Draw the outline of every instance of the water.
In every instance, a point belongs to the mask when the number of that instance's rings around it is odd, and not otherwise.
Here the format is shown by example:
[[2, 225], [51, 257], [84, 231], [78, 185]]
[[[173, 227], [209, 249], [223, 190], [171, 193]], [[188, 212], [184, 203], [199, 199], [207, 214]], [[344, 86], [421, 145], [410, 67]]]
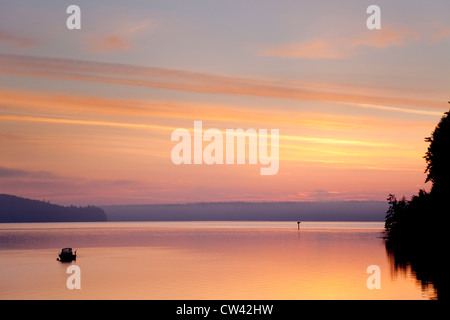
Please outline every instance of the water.
[[[303, 222], [299, 231], [295, 222], [95, 222], [91, 223], [40, 223], [0, 224], [0, 299], [289, 299], [429, 299], [434, 293], [422, 288], [411, 272], [396, 272], [390, 263], [381, 234], [384, 223], [366, 222]], [[81, 267], [81, 289], [69, 290], [66, 285], [68, 264], [56, 261], [57, 254], [62, 247], [73, 247], [77, 252], [77, 260], [71, 263]], [[367, 280], [370, 275], [366, 272], [369, 265], [380, 266], [381, 289], [368, 289]]]

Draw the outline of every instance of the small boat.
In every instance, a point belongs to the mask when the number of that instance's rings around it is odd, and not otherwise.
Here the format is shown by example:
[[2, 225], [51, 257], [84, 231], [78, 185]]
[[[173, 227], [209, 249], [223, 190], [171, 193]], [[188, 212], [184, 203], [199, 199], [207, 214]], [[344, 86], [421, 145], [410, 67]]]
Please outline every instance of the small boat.
[[57, 258], [58, 261], [67, 262], [71, 261], [76, 260], [76, 251], [74, 251], [73, 253], [72, 248], [63, 248], [59, 254], [59, 258]]

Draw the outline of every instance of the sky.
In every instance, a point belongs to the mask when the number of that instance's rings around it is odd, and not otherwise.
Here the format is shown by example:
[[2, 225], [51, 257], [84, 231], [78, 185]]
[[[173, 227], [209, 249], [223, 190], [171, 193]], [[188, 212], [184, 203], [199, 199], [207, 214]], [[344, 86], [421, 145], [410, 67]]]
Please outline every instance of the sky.
[[[408, 197], [430, 187], [425, 181], [425, 141], [449, 106], [450, 28], [448, 0], [424, 1], [269, 1], [265, 0], [195, 1], [55, 1], [2, 0], [0, 4], [0, 186], [0, 192], [65, 204], [86, 205], [173, 203], [221, 201], [298, 201], [385, 200], [389, 193]], [[170, 155], [177, 142], [171, 141], [173, 131], [180, 128], [193, 132], [195, 121], [202, 121], [203, 129], [279, 130], [279, 169], [275, 175], [260, 175], [261, 164], [174, 164]], [[65, 9], [74, 3], [81, 9], [81, 30], [69, 30], [65, 23], [70, 16]], [[381, 29], [367, 29], [367, 6], [377, 4], [381, 10]]]

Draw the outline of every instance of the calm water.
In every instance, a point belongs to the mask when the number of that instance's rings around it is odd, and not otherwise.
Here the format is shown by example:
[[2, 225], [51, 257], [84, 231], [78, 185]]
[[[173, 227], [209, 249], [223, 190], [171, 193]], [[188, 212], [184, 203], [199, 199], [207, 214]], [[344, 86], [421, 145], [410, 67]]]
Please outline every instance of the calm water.
[[[54, 223], [0, 224], [0, 299], [429, 299], [433, 293], [422, 289], [410, 272], [394, 272], [385, 250], [384, 241], [380, 236], [384, 223], [332, 222], [303, 222], [299, 231], [295, 222], [102, 222], [98, 223]], [[79, 265], [81, 272], [81, 290], [69, 290], [66, 286], [68, 264], [56, 261], [57, 254], [62, 247], [72, 247], [77, 250], [77, 259], [73, 264]], [[378, 265], [381, 271], [381, 289], [368, 290], [366, 282], [370, 275], [366, 271], [369, 265]]]

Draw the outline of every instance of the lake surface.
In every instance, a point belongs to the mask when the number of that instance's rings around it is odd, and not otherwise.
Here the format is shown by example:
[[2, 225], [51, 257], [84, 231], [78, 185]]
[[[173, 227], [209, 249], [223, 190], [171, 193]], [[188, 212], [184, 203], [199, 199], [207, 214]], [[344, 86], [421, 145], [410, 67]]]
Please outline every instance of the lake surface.
[[[296, 222], [91, 222], [87, 223], [38, 223], [0, 224], [0, 299], [276, 299], [431, 299], [434, 292], [422, 288], [411, 272], [394, 270], [381, 236], [384, 223], [372, 222], [303, 222], [298, 231]], [[80, 267], [81, 289], [69, 290], [66, 285], [68, 277], [67, 269], [72, 263]], [[366, 272], [371, 264], [380, 267], [381, 289], [368, 289], [367, 279], [372, 275]], [[64, 247], [71, 247], [77, 250], [77, 260], [71, 263], [56, 262], [58, 252]]]

